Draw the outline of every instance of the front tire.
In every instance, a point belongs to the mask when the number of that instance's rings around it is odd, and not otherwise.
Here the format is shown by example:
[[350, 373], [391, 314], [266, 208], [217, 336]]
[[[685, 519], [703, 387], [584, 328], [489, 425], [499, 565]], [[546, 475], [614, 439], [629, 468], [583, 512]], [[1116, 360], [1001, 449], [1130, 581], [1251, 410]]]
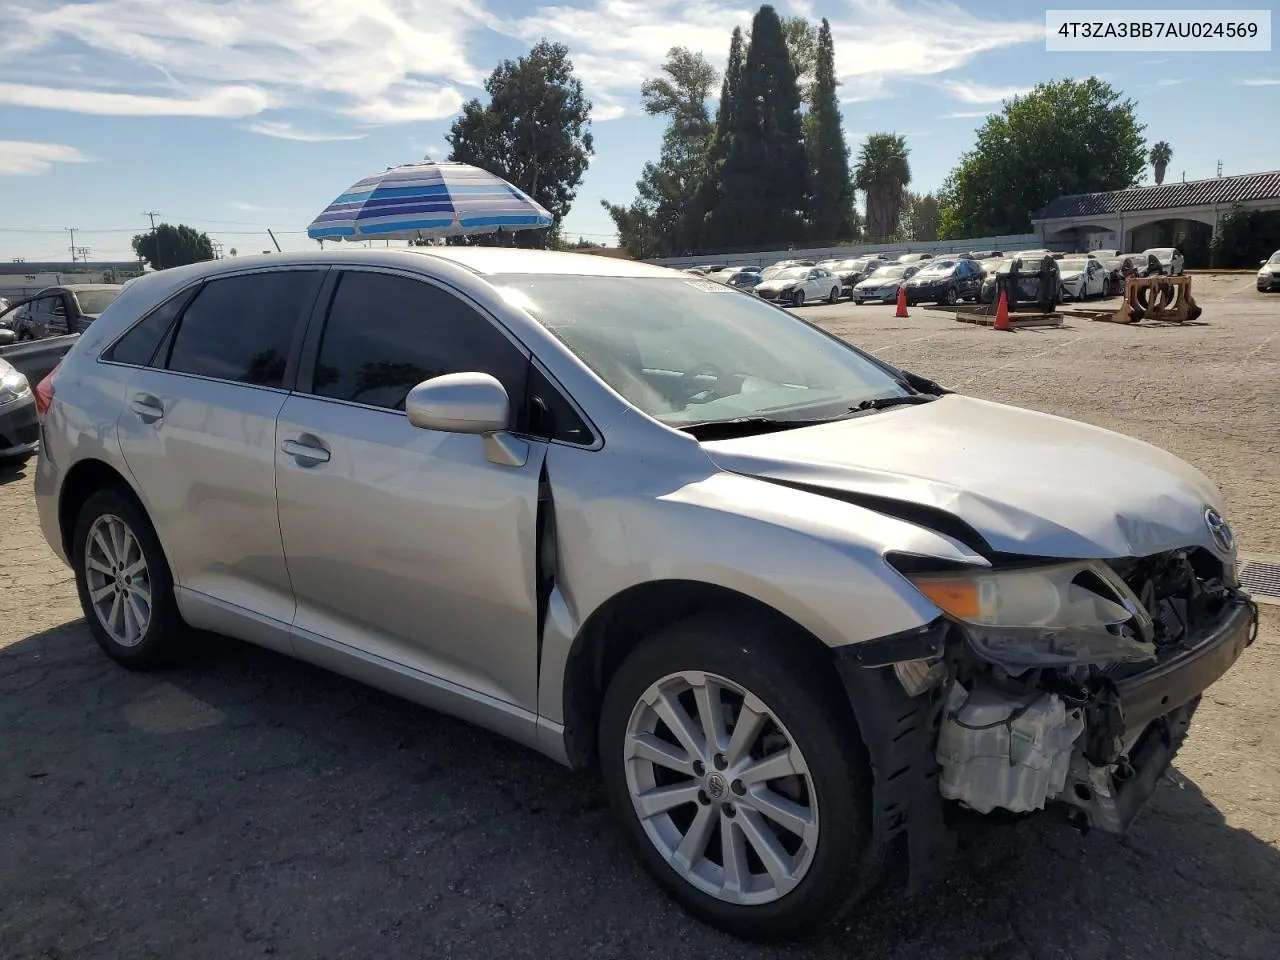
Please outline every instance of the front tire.
[[958, 299], [957, 290], [953, 285], [944, 291], [938, 302], [943, 306], [951, 306], [955, 305]]
[[178, 662], [189, 650], [189, 630], [181, 617], [174, 598], [172, 573], [151, 523], [131, 492], [113, 486], [92, 493], [82, 508], [73, 532], [72, 559], [79, 597], [86, 621], [96, 641], [111, 658], [131, 669], [145, 670]]
[[805, 301], [805, 295], [803, 290], [798, 290], [793, 293], [791, 300], [793, 307], [800, 307], [804, 305]]
[[849, 909], [878, 878], [879, 859], [870, 842], [870, 770], [865, 750], [834, 670], [805, 656], [806, 648], [751, 619], [702, 615], [673, 625], [636, 648], [620, 666], [607, 689], [600, 720], [601, 768], [611, 808], [646, 869], [686, 911], [731, 934], [752, 939], [786, 938], [810, 932]]

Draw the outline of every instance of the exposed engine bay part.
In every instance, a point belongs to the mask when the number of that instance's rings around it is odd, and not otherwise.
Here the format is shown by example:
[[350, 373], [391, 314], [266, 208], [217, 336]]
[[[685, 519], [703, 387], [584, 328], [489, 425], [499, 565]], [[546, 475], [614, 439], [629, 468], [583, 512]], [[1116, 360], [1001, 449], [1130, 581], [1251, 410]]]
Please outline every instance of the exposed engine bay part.
[[1073, 751], [1085, 725], [1080, 708], [1069, 708], [1057, 694], [1039, 693], [1021, 701], [1002, 691], [979, 686], [970, 691], [958, 682], [951, 686], [935, 754], [941, 767], [940, 790], [945, 798], [959, 801], [984, 815], [998, 808], [1020, 813], [1043, 809], [1047, 800], [1056, 798], [1066, 787]]
[[919, 659], [908, 661], [897, 662], [893, 664], [894, 673], [907, 695], [911, 697], [917, 697], [942, 683], [946, 676], [946, 665], [942, 659]]

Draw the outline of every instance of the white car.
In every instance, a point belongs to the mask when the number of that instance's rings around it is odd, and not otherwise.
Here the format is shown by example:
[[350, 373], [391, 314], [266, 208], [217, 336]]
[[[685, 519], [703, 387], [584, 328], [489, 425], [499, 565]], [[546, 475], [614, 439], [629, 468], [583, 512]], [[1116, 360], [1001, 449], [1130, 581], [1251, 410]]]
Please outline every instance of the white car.
[[933, 255], [928, 253], [907, 253], [898, 257], [896, 262], [900, 264], [917, 264], [921, 262], [933, 259]]
[[1280, 291], [1280, 250], [1276, 250], [1268, 260], [1262, 262], [1261, 267], [1257, 275], [1257, 290], [1261, 292], [1270, 291]]
[[889, 264], [879, 268], [866, 279], [853, 286], [851, 298], [854, 303], [860, 303], [875, 301], [889, 302], [895, 300], [903, 282], [920, 270], [918, 265]]
[[1081, 300], [1096, 296], [1100, 297], [1106, 294], [1107, 268], [1101, 260], [1090, 258], [1072, 258], [1059, 261], [1061, 288], [1063, 299]]
[[1151, 248], [1142, 252], [1141, 257], [1144, 265], [1149, 257], [1154, 256], [1160, 264], [1160, 271], [1162, 275], [1176, 276], [1182, 274], [1184, 265], [1184, 255], [1175, 248]]
[[754, 292], [763, 299], [790, 304], [797, 307], [808, 301], [826, 300], [831, 303], [837, 302], [841, 295], [841, 278], [825, 268], [813, 266], [794, 266], [783, 269], [754, 287]]

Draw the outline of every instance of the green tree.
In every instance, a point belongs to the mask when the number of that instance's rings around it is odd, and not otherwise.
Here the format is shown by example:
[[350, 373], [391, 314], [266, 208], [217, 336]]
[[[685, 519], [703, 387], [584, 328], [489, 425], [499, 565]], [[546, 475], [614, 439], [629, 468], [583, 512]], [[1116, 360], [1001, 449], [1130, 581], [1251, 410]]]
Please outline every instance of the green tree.
[[1122, 189], [1134, 185], [1147, 160], [1142, 130], [1134, 115], [1135, 104], [1094, 76], [1082, 81], [1068, 79], [1038, 84], [1030, 93], [1006, 102], [1001, 113], [990, 116], [978, 132], [975, 148], [963, 156], [944, 189], [948, 211], [944, 218], [946, 235], [982, 236], [1030, 232], [1030, 215], [1057, 196]]
[[869, 240], [887, 240], [896, 236], [903, 206], [904, 191], [911, 178], [908, 149], [903, 136], [887, 133], [870, 134], [860, 150], [854, 176], [855, 185], [866, 193], [866, 233]]
[[1173, 152], [1168, 142], [1162, 140], [1153, 145], [1149, 153], [1148, 158], [1153, 168], [1155, 185], [1162, 185], [1168, 165], [1172, 158]]
[[856, 229], [856, 215], [849, 166], [849, 150], [844, 137], [837, 96], [837, 81], [835, 75], [833, 42], [829, 22], [824, 17], [818, 32], [810, 110], [804, 120], [805, 141], [810, 163], [812, 182], [811, 206], [809, 215], [811, 239], [819, 242], [854, 238]]
[[753, 19], [750, 44], [742, 71], [739, 94], [734, 98], [727, 136], [727, 151], [720, 173], [721, 197], [707, 219], [707, 241], [718, 246], [754, 246], [799, 240], [804, 232], [804, 216], [808, 202], [808, 161], [803, 142], [799, 99], [795, 74], [777, 13], [772, 6], [762, 5]]
[[185, 225], [173, 225], [161, 222], [154, 230], [132, 237], [132, 247], [136, 256], [145, 261], [154, 269], [159, 270], [214, 259], [213, 244], [207, 234]]
[[553, 230], [518, 231], [515, 238], [520, 245], [546, 246], [569, 210], [594, 151], [590, 122], [591, 102], [585, 98], [581, 81], [574, 74], [567, 47], [544, 39], [535, 45], [527, 56], [501, 62], [484, 83], [491, 102], [484, 106], [477, 98], [466, 103], [447, 136], [453, 160], [473, 164], [507, 179], [547, 209], [556, 220]]
[[789, 16], [780, 18], [783, 34], [796, 76], [797, 87], [802, 103], [806, 103], [810, 100], [818, 66], [819, 48], [819, 30], [803, 16]]
[[703, 220], [696, 247], [711, 238], [709, 227], [718, 216], [716, 212], [724, 203], [724, 193], [722, 188], [723, 166], [728, 153], [734, 108], [740, 94], [745, 53], [745, 44], [741, 27], [735, 27], [732, 33], [729, 53], [722, 81], [720, 97], [712, 136], [704, 162], [704, 170], [699, 197], [699, 207]]
[[669, 116], [658, 163], [647, 163], [637, 185], [638, 197], [628, 208], [601, 201], [613, 220], [622, 244], [636, 256], [665, 256], [694, 249], [701, 229], [701, 187], [706, 171], [706, 159], [714, 128], [705, 103], [718, 78], [715, 70], [702, 55], [681, 47], [672, 47], [663, 66], [664, 76], [644, 81], [641, 87], [642, 104], [648, 114]]
[[904, 238], [920, 241], [933, 241], [939, 238], [941, 211], [939, 199], [933, 193], [917, 194], [909, 191], [905, 194], [901, 223], [901, 232]]
[[1275, 251], [1280, 249], [1280, 212], [1243, 210], [1238, 205], [1219, 221], [1218, 233], [1211, 240], [1211, 265], [1220, 268], [1255, 268]]

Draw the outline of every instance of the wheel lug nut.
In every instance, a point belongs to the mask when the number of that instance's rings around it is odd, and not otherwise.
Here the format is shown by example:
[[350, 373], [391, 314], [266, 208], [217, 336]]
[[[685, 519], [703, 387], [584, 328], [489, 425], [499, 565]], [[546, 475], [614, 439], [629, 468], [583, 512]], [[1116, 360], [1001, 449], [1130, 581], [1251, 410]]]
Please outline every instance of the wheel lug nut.
[[733, 793], [739, 796], [745, 795], [746, 789], [742, 781], [735, 779], [730, 786]]
[[699, 790], [697, 795], [697, 799], [700, 804], [705, 806], [709, 804], [709, 799], [707, 795], [703, 790]]
[[724, 770], [728, 765], [725, 757], [721, 753], [714, 756], [714, 765], [719, 770]]
[[695, 760], [693, 763], [693, 771], [696, 777], [702, 777], [705, 773], [705, 765], [699, 760]]

